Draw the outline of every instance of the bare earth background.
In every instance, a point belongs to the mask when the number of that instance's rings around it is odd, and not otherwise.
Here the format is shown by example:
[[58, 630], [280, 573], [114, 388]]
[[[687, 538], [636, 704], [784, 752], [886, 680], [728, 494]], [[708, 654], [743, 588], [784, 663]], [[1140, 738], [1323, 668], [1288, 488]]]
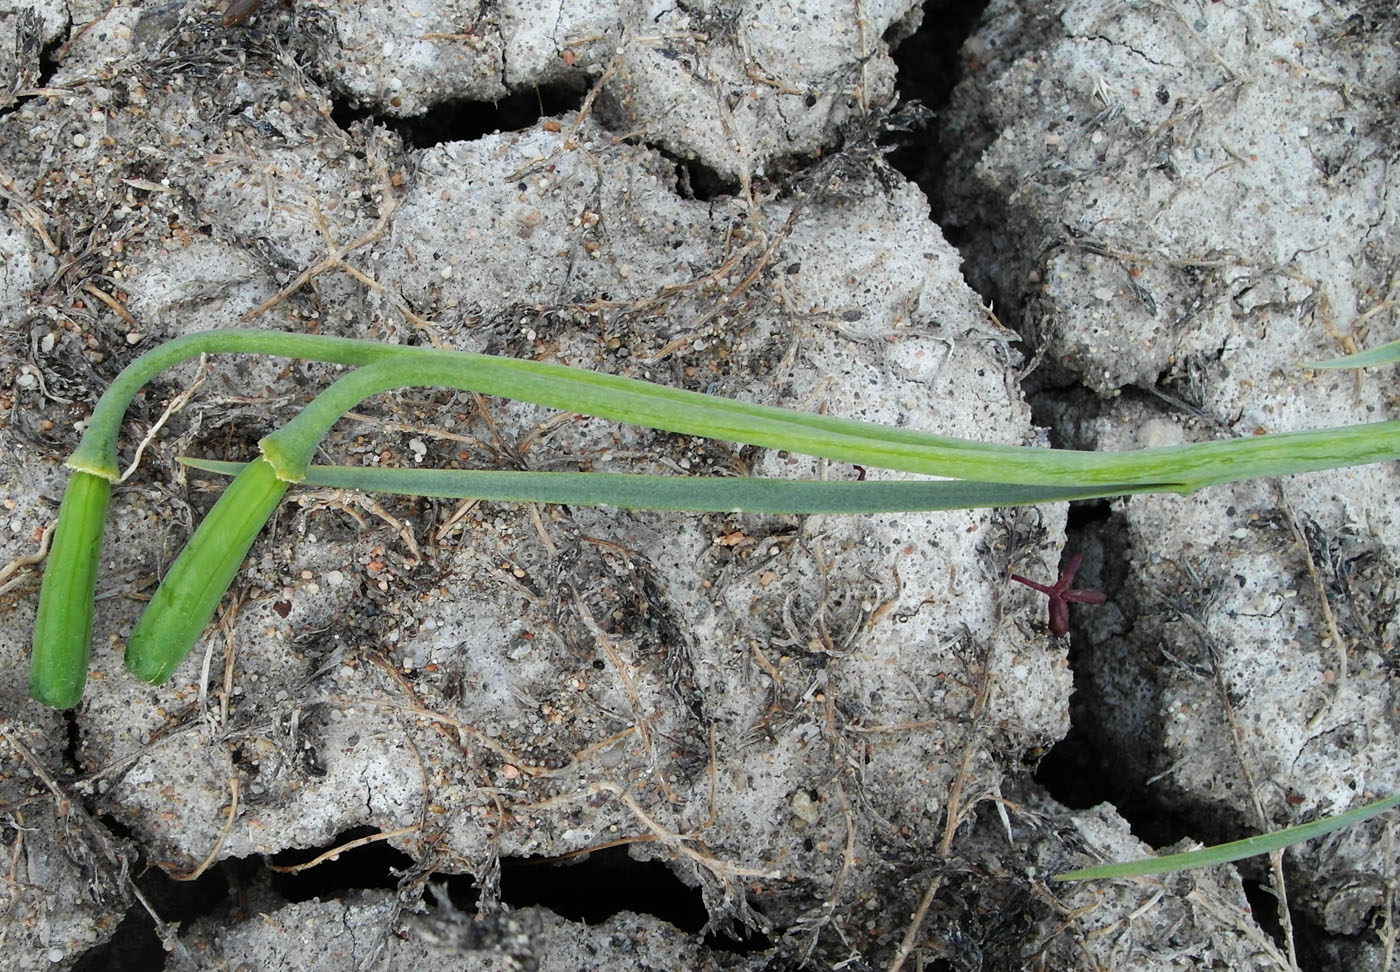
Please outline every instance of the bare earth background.
[[[114, 495], [87, 698], [69, 714], [28, 701], [25, 676], [42, 541], [66, 477], [61, 466], [100, 391], [134, 355], [178, 334], [243, 324], [546, 359], [741, 398], [1009, 443], [1121, 449], [1396, 417], [1395, 372], [1313, 373], [1298, 364], [1400, 337], [1400, 84], [1394, 4], [1191, 0], [624, 2], [271, 0], [248, 21], [225, 26], [223, 3], [0, 2], [0, 396], [4, 410], [0, 609], [0, 954], [7, 969], [338, 969], [1390, 969], [1395, 961], [1395, 823], [1385, 818], [1268, 861], [1150, 881], [1065, 885], [1049, 877], [1069, 868], [1301, 822], [1391, 792], [1397, 781], [1396, 627], [1400, 627], [1400, 479], [1393, 465], [1078, 507], [847, 518], [690, 515], [422, 501], [296, 490], [260, 541], [193, 658], [158, 690], [123, 676], [120, 647], [150, 590], [219, 489], [174, 457], [242, 458], [335, 374], [330, 367], [228, 356], [176, 368], [149, 386], [128, 415], [127, 458], [173, 400], [194, 389]], [[369, 402], [325, 443], [326, 462], [856, 478], [855, 467], [626, 428], [497, 400], [416, 388]], [[1110, 595], [1059, 639], [1046, 631], [1044, 601], [1007, 576], [1056, 577], [1064, 550], [1085, 556], [1080, 582]]]

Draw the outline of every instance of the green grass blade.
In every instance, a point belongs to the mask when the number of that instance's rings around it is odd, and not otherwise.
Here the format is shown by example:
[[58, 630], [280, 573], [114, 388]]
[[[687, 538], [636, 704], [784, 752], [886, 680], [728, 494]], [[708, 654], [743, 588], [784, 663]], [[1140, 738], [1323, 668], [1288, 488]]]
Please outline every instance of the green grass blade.
[[[96, 406], [83, 439], [66, 464], [77, 471], [111, 481], [118, 478], [117, 437], [125, 410], [139, 389], [165, 368], [205, 353], [252, 353], [335, 362], [360, 368], [335, 384], [285, 429], [264, 440], [265, 456], [277, 462], [279, 478], [296, 479], [331, 423], [366, 396], [393, 388], [429, 385], [462, 389], [669, 431], [800, 452], [854, 463], [983, 483], [930, 487], [945, 491], [939, 499], [919, 498], [920, 508], [1010, 504], [1160, 490], [1188, 492], [1217, 483], [1400, 459], [1400, 421], [1261, 436], [1123, 453], [1102, 453], [999, 445], [719, 398], [631, 379], [547, 363], [340, 338], [246, 329], [202, 331], [167, 342], [140, 356], [113, 381]], [[87, 658], [75, 638], [44, 638], [50, 649], [39, 666], [55, 680], [38, 694], [59, 705], [81, 690], [79, 673]], [[743, 496], [724, 508], [764, 502], [793, 509], [828, 510], [838, 493], [812, 500], [779, 493], [778, 498]], [[671, 484], [663, 488], [644, 485], [627, 500], [638, 505], [671, 489], [669, 504], [696, 509], [689, 486]], [[1066, 492], [981, 494], [954, 501], [959, 490], [986, 489], [986, 484], [1049, 486]], [[71, 557], [51, 555], [45, 573], [61, 578], [83, 570]], [[872, 510], [869, 498], [858, 493], [843, 510]], [[77, 633], [91, 616], [90, 607], [63, 629]], [[87, 538], [100, 546], [102, 528], [95, 517]], [[881, 497], [885, 504], [914, 503], [895, 492]]]
[[1314, 369], [1338, 369], [1361, 368], [1400, 362], [1400, 339], [1365, 351], [1342, 357], [1323, 361], [1303, 362], [1302, 367]]
[[[1013, 506], [1104, 497], [1171, 487], [1148, 485], [1118, 485], [1110, 487], [1063, 487], [953, 480], [930, 481], [826, 482], [756, 478], [733, 478], [627, 474], [311, 466], [300, 485], [361, 491], [512, 502], [537, 502], [653, 510], [787, 514], [849, 514], [945, 510]], [[246, 464], [180, 457], [184, 465], [222, 475], [237, 475]]]
[[1336, 815], [1261, 835], [1193, 851], [1087, 868], [1059, 874], [1054, 879], [1063, 881], [1129, 877], [1176, 872], [1189, 869], [1212, 866], [1270, 852], [1323, 835], [1370, 818], [1400, 804], [1400, 793]]
[[1182, 493], [1218, 482], [1310, 471], [1400, 458], [1400, 421], [1253, 437], [1122, 453], [1056, 450], [992, 444], [730, 400], [613, 375], [602, 374], [549, 363], [329, 337], [243, 329], [207, 331], [172, 340], [139, 357], [112, 383], [94, 411], [82, 442], [69, 461], [69, 466], [114, 480], [118, 474], [115, 440], [123, 412], [139, 388], [166, 367], [203, 353], [230, 352], [278, 355], [364, 366], [341, 391], [361, 390], [360, 398], [391, 388], [436, 384], [682, 433], [807, 453], [843, 461], [968, 480], [1072, 486], [1180, 482]]
[[1174, 483], [1181, 493], [1236, 479], [1266, 477], [1400, 458], [1400, 420], [1303, 432], [1281, 433], [1122, 453], [1045, 449], [984, 443], [911, 430], [735, 401], [624, 378], [543, 363], [450, 352], [431, 352], [432, 358], [395, 359], [360, 368], [335, 381], [286, 426], [261, 440], [262, 451], [284, 479], [298, 481], [320, 441], [337, 419], [369, 396], [397, 388], [432, 386], [473, 391], [684, 434], [787, 450], [847, 462], [957, 479], [1082, 487]]

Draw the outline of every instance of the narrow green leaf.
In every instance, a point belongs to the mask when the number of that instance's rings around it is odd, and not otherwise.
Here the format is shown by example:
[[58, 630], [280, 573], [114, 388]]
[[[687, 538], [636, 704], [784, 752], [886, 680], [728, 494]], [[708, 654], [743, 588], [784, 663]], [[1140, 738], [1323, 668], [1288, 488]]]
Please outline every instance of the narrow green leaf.
[[[664, 475], [311, 466], [299, 485], [362, 491], [513, 502], [538, 502], [654, 510], [788, 514], [846, 514], [945, 510], [1029, 505], [1170, 489], [1176, 484], [1148, 484], [1074, 487], [1042, 486], [957, 480], [826, 482], [756, 478], [689, 477]], [[237, 475], [245, 464], [180, 457], [190, 467], [223, 475]]]
[[[111, 479], [117, 478], [116, 437], [123, 412], [139, 388], [166, 367], [203, 353], [230, 352], [290, 356], [364, 366], [339, 381], [337, 393], [319, 401], [320, 414], [305, 417], [303, 431], [322, 421], [336, 406], [342, 412], [367, 395], [398, 387], [432, 385], [457, 388], [679, 433], [819, 455], [836, 460], [968, 480], [1109, 488], [1116, 484], [1182, 483], [1182, 493], [1216, 483], [1400, 459], [1400, 421], [1258, 436], [1120, 453], [1032, 448], [982, 442], [720, 398], [643, 381], [549, 363], [329, 337], [243, 329], [206, 331], [169, 341], [138, 358], [106, 389], [68, 466]], [[295, 433], [287, 433], [277, 444], [288, 446]]]
[[398, 388], [431, 386], [473, 391], [678, 433], [805, 453], [839, 461], [964, 480], [1108, 488], [1124, 484], [1177, 484], [1180, 493], [1227, 481], [1289, 474], [1400, 458], [1400, 420], [1301, 432], [1281, 433], [1117, 453], [1036, 448], [977, 442], [953, 437], [736, 401], [634, 380], [543, 363], [452, 352], [431, 352], [433, 358], [393, 359], [355, 369], [324, 390], [289, 423], [260, 441], [261, 450], [283, 479], [298, 481], [319, 443], [334, 422], [369, 396]]
[[1303, 362], [1303, 367], [1315, 369], [1338, 369], [1361, 368], [1400, 362], [1400, 339], [1365, 351], [1342, 357], [1323, 361]]
[[1269, 833], [1193, 851], [1081, 869], [1056, 875], [1055, 879], [1065, 881], [1128, 877], [1168, 873], [1226, 863], [1269, 852], [1311, 839], [1368, 819], [1400, 804], [1400, 792], [1383, 799], [1336, 815]]

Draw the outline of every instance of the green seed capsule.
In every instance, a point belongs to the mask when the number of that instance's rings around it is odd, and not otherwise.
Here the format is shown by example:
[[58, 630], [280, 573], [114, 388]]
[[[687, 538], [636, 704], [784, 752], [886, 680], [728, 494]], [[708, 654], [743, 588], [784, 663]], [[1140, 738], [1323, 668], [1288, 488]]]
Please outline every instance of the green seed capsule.
[[43, 578], [34, 630], [29, 693], [34, 699], [53, 708], [66, 709], [75, 706], [81, 698], [87, 676], [95, 590], [106, 513], [112, 484], [103, 477], [83, 472], [74, 473], [66, 489]]
[[142, 680], [156, 685], [165, 682], [190, 652], [238, 570], [250, 546], [289, 487], [288, 483], [278, 479], [270, 464], [261, 458], [249, 464], [228, 486], [170, 568], [127, 641], [125, 667]]

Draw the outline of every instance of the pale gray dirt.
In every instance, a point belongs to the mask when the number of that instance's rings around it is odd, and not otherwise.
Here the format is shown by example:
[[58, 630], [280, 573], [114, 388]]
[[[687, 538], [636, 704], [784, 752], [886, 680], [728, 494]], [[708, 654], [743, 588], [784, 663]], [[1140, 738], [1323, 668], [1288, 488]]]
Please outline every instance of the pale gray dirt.
[[[1150, 852], [1109, 805], [1070, 811], [1029, 777], [1067, 731], [1073, 688], [1123, 784], [1187, 815], [1177, 832], [1212, 838], [1302, 820], [1388, 790], [1396, 774], [1390, 670], [1397, 605], [1393, 466], [1121, 504], [1075, 542], [1113, 603], [1079, 618], [1071, 641], [1047, 634], [1044, 598], [1007, 581], [1010, 572], [1053, 580], [1065, 545], [1066, 508], [803, 519], [466, 504], [295, 490], [254, 549], [215, 623], [168, 686], [142, 686], [121, 670], [122, 639], [220, 485], [175, 463], [181, 454], [240, 459], [337, 373], [335, 367], [223, 356], [171, 369], [128, 413], [125, 460], [175, 395], [199, 385], [113, 496], [87, 697], [70, 715], [28, 701], [25, 674], [39, 573], [23, 563], [3, 591], [0, 800], [7, 865], [0, 891], [0, 940], [12, 968], [122, 967], [113, 933], [159, 913], [167, 968], [887, 968], [909, 934], [908, 969], [1284, 968], [1288, 958], [1228, 867], [1154, 883], [1068, 885], [1048, 880], [1063, 869]], [[1111, 449], [1392, 416], [1393, 378], [1304, 372], [1296, 362], [1393, 338], [1395, 129], [1382, 112], [1396, 79], [1381, 12], [1268, 4], [996, 4], [962, 53], [967, 76], [944, 120], [950, 176], [937, 190], [965, 255], [929, 219], [929, 200], [878, 151], [899, 82], [888, 45], [914, 31], [924, 11], [907, 3], [503, 4], [270, 2], [250, 24], [222, 26], [222, 5], [76, 2], [0, 8], [0, 388], [5, 411], [0, 561], [33, 553], [62, 493], [64, 459], [100, 391], [135, 354], [177, 335], [240, 323], [548, 360], [722, 395], [999, 442], [1044, 445], [1026, 389], [1063, 442]], [[367, 403], [326, 441], [323, 462], [855, 478], [855, 467], [619, 426], [495, 399], [414, 388]], [[618, 905], [601, 925], [502, 899], [502, 866], [608, 848], [664, 865], [703, 902], [711, 935]], [[1395, 853], [1382, 823], [1313, 847], [1287, 875], [1301, 916], [1324, 930], [1316, 951], [1378, 966]], [[367, 835], [407, 856], [388, 881], [290, 898], [266, 858]], [[571, 106], [499, 133], [458, 130], [426, 109], [529, 92], [539, 85]], [[430, 146], [410, 140], [403, 118], [448, 129]], [[451, 904], [450, 877], [476, 882], [475, 904]], [[1224, 697], [1242, 728], [1243, 764], [1225, 730]], [[963, 278], [970, 280], [1005, 303], [1000, 321]], [[264, 306], [309, 267], [309, 284]], [[1308, 575], [1294, 521], [1319, 565]]]
[[[1047, 385], [1081, 381], [1099, 394], [1048, 406], [1064, 442], [1084, 448], [1119, 449], [1393, 417], [1397, 401], [1394, 371], [1312, 372], [1300, 363], [1395, 339], [1400, 277], [1396, 203], [1400, 196], [1396, 16], [1389, 4], [1362, 4], [1346, 11], [1310, 3], [1192, 5], [1064, 3], [1027, 17], [1024, 5], [995, 3], [963, 51], [979, 63], [956, 94], [945, 139], [954, 149], [948, 208], [970, 229], [982, 217], [996, 226], [971, 232], [970, 264], [1049, 345]], [[1120, 770], [1117, 795], [1146, 786], [1157, 806], [1188, 812], [1215, 838], [1295, 823], [1392, 791], [1400, 768], [1400, 721], [1393, 675], [1400, 604], [1396, 466], [1389, 465], [1213, 489], [1191, 498], [1141, 497], [1115, 504], [1112, 517], [1091, 531], [1106, 568], [1120, 577], [1113, 608], [1078, 631], [1086, 733]], [[1287, 871], [1291, 903], [1359, 967], [1378, 967], [1385, 945], [1367, 930], [1386, 907], [1396, 861], [1391, 826], [1379, 821], [1294, 852]]]

